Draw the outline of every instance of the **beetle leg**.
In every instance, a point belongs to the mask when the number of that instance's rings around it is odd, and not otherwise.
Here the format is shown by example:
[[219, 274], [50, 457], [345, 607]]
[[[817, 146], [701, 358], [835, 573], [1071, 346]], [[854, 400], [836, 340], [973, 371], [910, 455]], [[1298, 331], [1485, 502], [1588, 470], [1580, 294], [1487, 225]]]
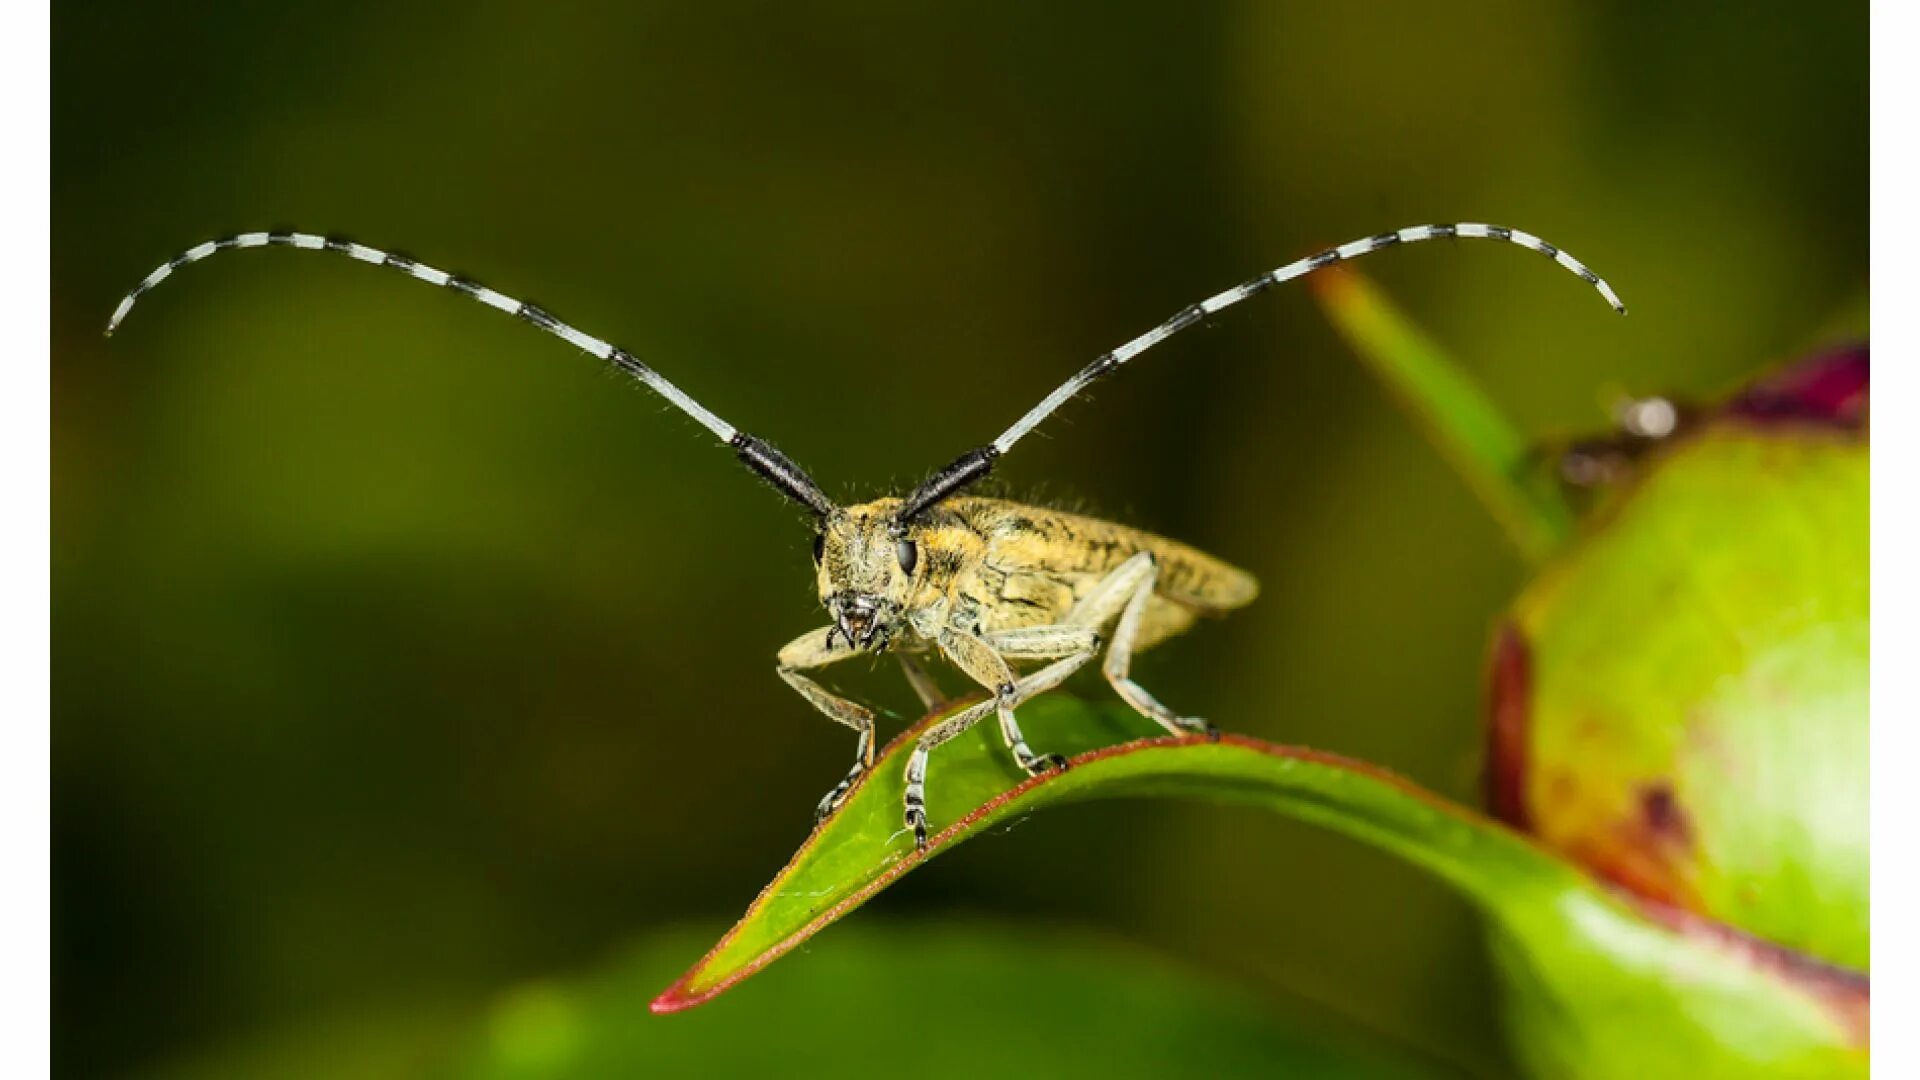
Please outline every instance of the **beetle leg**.
[[905, 825], [913, 831], [917, 849], [926, 850], [928, 839], [927, 818], [925, 808], [925, 778], [929, 753], [935, 747], [965, 732], [994, 707], [994, 700], [988, 700], [968, 707], [924, 732], [909, 755], [905, 769], [905, 786], [903, 798]]
[[[949, 631], [937, 638], [940, 648], [962, 671], [993, 693], [992, 708], [997, 712], [1003, 735], [1018, 764], [1031, 775], [1054, 766], [1054, 760], [1036, 757], [1026, 745], [1014, 717], [1014, 710], [1018, 703], [1038, 690], [1023, 693], [1013, 671], [997, 646], [981, 636], [967, 632]], [[1060, 656], [1073, 649], [1055, 647], [1051, 655]], [[1065, 677], [1062, 673], [1053, 684]]]
[[1090, 626], [1061, 623], [997, 631], [984, 635], [984, 640], [1002, 657], [1009, 660], [1048, 660], [1097, 651], [1101, 641], [1099, 633]]
[[936, 710], [947, 700], [944, 693], [924, 667], [905, 651], [896, 651], [895, 654], [909, 683], [927, 711], [931, 712]]
[[1058, 685], [1095, 655], [1100, 637], [1085, 627], [1047, 626], [1008, 631], [987, 638], [957, 634], [942, 635], [941, 648], [964, 671], [982, 681], [975, 671], [983, 671], [993, 678], [1001, 670], [1011, 679], [1012, 672], [1000, 650], [1004, 645], [1008, 656], [1025, 659], [1059, 658], [1031, 674], [997, 685], [993, 698], [969, 707], [923, 733], [909, 756], [905, 770], [904, 823], [914, 831], [917, 847], [924, 849], [927, 843], [927, 818], [925, 808], [925, 780], [930, 750], [965, 732], [990, 712], [998, 714], [1003, 738], [1022, 769], [1033, 776], [1067, 767], [1066, 759], [1059, 754], [1036, 755], [1028, 747], [1014, 717], [1015, 706]]
[[873, 713], [867, 708], [830, 692], [799, 671], [822, 667], [857, 654], [850, 646], [836, 652], [831, 646], [837, 627], [829, 626], [802, 635], [779, 651], [777, 673], [792, 688], [824, 715], [858, 732], [855, 762], [847, 776], [822, 799], [816, 810], [816, 820], [832, 813], [874, 761]]
[[1054, 663], [1017, 680], [1013, 702], [998, 712], [1003, 739], [1018, 763], [1031, 775], [1066, 768], [1066, 759], [1060, 754], [1035, 755], [1028, 746], [1014, 716], [1014, 707], [1057, 686], [1094, 656], [1101, 640], [1097, 632], [1087, 627], [1050, 625], [1007, 630], [986, 635], [987, 642], [1004, 657], [1010, 659], [1059, 659]]
[[[1118, 695], [1137, 711], [1156, 722], [1175, 735], [1203, 734], [1216, 738], [1219, 731], [1205, 720], [1181, 716], [1161, 703], [1129, 677], [1133, 649], [1142, 619], [1153, 596], [1158, 569], [1150, 554], [1142, 552], [1129, 559], [1102, 583], [1103, 587], [1130, 572], [1136, 580], [1120, 582], [1129, 588], [1115, 625], [1102, 667], [1103, 673]], [[1103, 588], [1097, 588], [1086, 601], [1100, 600], [1110, 604], [1114, 590], [1103, 595]], [[1088, 619], [1104, 619], [1106, 612], [1089, 612]], [[1079, 607], [1067, 617], [1073, 622]], [[1144, 572], [1135, 566], [1144, 560]]]
[[1142, 551], [1128, 558], [1091, 588], [1074, 606], [1063, 619], [1063, 624], [1098, 628], [1106, 626], [1122, 613], [1131, 598], [1140, 591], [1143, 583], [1149, 596], [1158, 573], [1152, 554]]

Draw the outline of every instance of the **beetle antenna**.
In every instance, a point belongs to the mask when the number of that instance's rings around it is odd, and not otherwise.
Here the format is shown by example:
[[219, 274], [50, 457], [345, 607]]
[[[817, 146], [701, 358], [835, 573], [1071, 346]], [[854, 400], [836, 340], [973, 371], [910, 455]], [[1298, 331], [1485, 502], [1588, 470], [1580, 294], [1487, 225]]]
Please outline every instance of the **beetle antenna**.
[[1205, 318], [1278, 285], [1332, 265], [1400, 244], [1455, 237], [1506, 241], [1544, 255], [1589, 284], [1621, 315], [1627, 310], [1611, 287], [1577, 258], [1542, 239], [1521, 230], [1487, 224], [1418, 225], [1353, 241], [1286, 265], [1188, 307], [1150, 331], [1095, 359], [1047, 396], [993, 442], [966, 453], [922, 482], [903, 502], [896, 516], [900, 522], [908, 521], [985, 476], [992, 469], [994, 461], [1069, 400], [1128, 361]]
[[295, 232], [276, 231], [246, 233], [200, 243], [157, 267], [122, 299], [109, 320], [105, 333], [112, 335], [142, 296], [182, 267], [225, 250], [277, 246], [338, 253], [365, 263], [395, 269], [417, 280], [445, 288], [512, 315], [616, 367], [641, 382], [734, 449], [740, 460], [786, 497], [806, 507], [817, 516], [826, 516], [835, 505], [800, 467], [763, 440], [736, 429], [629, 352], [576, 329], [539, 308], [466, 279], [406, 258], [343, 239]]

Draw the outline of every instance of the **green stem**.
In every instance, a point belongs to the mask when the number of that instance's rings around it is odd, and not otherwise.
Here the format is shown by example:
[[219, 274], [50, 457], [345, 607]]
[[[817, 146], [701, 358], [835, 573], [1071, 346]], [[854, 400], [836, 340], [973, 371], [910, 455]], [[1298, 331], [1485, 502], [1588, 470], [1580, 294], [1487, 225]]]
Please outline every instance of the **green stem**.
[[1421, 332], [1365, 278], [1351, 272], [1325, 274], [1312, 280], [1315, 293], [1334, 324], [1368, 368], [1403, 405], [1498, 522], [1517, 551], [1537, 563], [1558, 549], [1571, 532], [1574, 516], [1558, 489], [1536, 470], [1530, 445], [1438, 345]]

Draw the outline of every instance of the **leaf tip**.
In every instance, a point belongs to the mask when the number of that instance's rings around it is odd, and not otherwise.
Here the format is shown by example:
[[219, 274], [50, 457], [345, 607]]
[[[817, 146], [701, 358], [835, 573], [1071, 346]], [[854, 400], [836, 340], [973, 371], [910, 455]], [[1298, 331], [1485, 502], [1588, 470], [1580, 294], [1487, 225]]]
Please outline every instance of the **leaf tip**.
[[684, 977], [659, 994], [649, 1005], [649, 1011], [654, 1015], [668, 1015], [690, 1009], [710, 999], [711, 993], [688, 992]]

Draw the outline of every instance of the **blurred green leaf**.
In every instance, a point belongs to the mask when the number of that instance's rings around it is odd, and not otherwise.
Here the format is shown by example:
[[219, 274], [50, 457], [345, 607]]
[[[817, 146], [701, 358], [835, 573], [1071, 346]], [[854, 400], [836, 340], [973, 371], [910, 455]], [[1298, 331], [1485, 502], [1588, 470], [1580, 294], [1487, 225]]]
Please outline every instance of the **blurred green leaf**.
[[1363, 362], [1424, 428], [1431, 440], [1497, 520], [1521, 555], [1537, 562], [1558, 549], [1572, 531], [1573, 514], [1558, 489], [1533, 468], [1532, 447], [1441, 348], [1403, 316], [1365, 277], [1350, 271], [1328, 271], [1307, 280], [1326, 312]]
[[326, 1015], [280, 1028], [250, 1029], [244, 1037], [137, 1074], [147, 1080], [334, 1080], [345, 1076], [360, 1080], [409, 1080], [434, 1073], [464, 1043], [473, 1027], [473, 1005], [443, 1002], [382, 1001], [342, 1014]]
[[[935, 754], [928, 778], [929, 810], [938, 833], [924, 854], [900, 828], [901, 768], [918, 726], [890, 746], [867, 781], [820, 827], [715, 949], [652, 1004], [657, 1012], [681, 1011], [712, 999], [835, 921], [927, 859], [1036, 809], [1067, 802], [1128, 795], [1185, 796], [1248, 804], [1334, 829], [1400, 856], [1451, 883], [1490, 916], [1524, 999], [1512, 1004], [1540, 1018], [1557, 1051], [1577, 1044], [1586, 1076], [1635, 1076], [1685, 1066], [1694, 1076], [1741, 1075], [1760, 1065], [1806, 1076], [1853, 1075], [1865, 1071], [1864, 1037], [1846, 980], [1799, 979], [1799, 968], [1769, 962], [1750, 943], [1661, 923], [1515, 832], [1374, 767], [1321, 753], [1238, 737], [1127, 740], [1143, 723], [1118, 705], [1103, 711], [1058, 694], [1029, 704], [1022, 716], [1037, 745], [1078, 755], [1065, 773], [1029, 779], [1013, 766], [992, 724], [979, 725]], [[920, 991], [930, 1011], [951, 1003], [954, 993], [931, 982]]]
[[543, 1077], [684, 1076], [860, 1076], [882, 1071], [927, 1080], [991, 1076], [1126, 1077], [1282, 1075], [1333, 1078], [1429, 1077], [1447, 1074], [1414, 1064], [1351, 1032], [1339, 1037], [1277, 1014], [1269, 1005], [1141, 951], [1081, 932], [928, 922], [863, 926], [730, 1000], [728, 1008], [672, 1018], [648, 1018], [645, 1003], [698, 937], [688, 932], [653, 939], [598, 975], [576, 982], [531, 985], [508, 995], [494, 1011], [482, 1042], [456, 1073], [485, 1080]]
[[1146, 952], [1084, 931], [1016, 928], [985, 923], [920, 921], [852, 927], [806, 964], [783, 968], [731, 999], [728, 1008], [668, 1020], [645, 1015], [651, 992], [712, 929], [673, 928], [650, 935], [588, 974], [520, 984], [485, 1006], [423, 1008], [396, 1002], [258, 1035], [155, 1073], [155, 1080], [232, 1080], [446, 1076], [488, 1080], [573, 1077], [846, 1077], [900, 1072], [922, 1080], [1020, 1075], [1056, 1077], [1292, 1076], [1330, 1080], [1412, 1080], [1458, 1075], [1453, 1069], [1418, 1062], [1333, 1018], [1295, 1012]]

